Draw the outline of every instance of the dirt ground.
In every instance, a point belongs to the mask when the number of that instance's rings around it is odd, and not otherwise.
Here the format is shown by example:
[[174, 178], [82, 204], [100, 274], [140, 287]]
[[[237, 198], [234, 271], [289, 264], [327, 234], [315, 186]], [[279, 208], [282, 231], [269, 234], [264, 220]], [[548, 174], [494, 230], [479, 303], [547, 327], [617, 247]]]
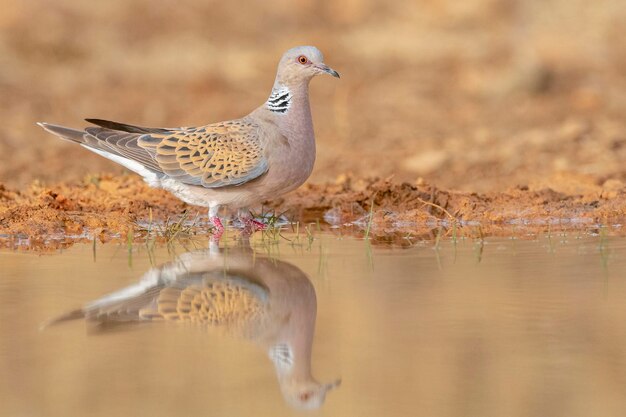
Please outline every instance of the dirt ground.
[[424, 233], [442, 220], [474, 227], [480, 222], [480, 234], [517, 233], [510, 227], [556, 224], [569, 228], [623, 222], [626, 205], [626, 49], [626, 9], [620, 0], [562, 0], [380, 1], [376, 0], [247, 2], [116, 0], [88, 4], [77, 0], [25, 0], [4, 5], [0, 15], [0, 234], [7, 240], [25, 237], [44, 239], [52, 233], [122, 235], [137, 221], [146, 221], [150, 208], [156, 221], [194, 211], [161, 191], [151, 190], [121, 168], [81, 148], [49, 136], [34, 125], [39, 120], [80, 127], [87, 116], [151, 126], [187, 126], [240, 117], [267, 99], [279, 55], [296, 44], [316, 44], [325, 54], [326, 62], [341, 73], [342, 79], [320, 78], [311, 83], [311, 97], [318, 147], [316, 167], [307, 186], [267, 206], [291, 212], [294, 219], [309, 220], [317, 216], [329, 223], [363, 222], [374, 199], [373, 234]]
[[[584, 194], [567, 194], [548, 188], [536, 189], [517, 187], [507, 191], [482, 194], [446, 191], [427, 184], [398, 183], [387, 179], [356, 180], [342, 175], [334, 182], [321, 185], [308, 184], [283, 198], [267, 202], [263, 212], [285, 213], [290, 220], [301, 222], [303, 231], [307, 224], [321, 220], [325, 229], [335, 226], [351, 226], [342, 232], [361, 236], [368, 234], [377, 241], [410, 244], [404, 238], [433, 238], [442, 233], [478, 238], [495, 235], [506, 236], [525, 236], [547, 231], [596, 231], [606, 225], [609, 234], [622, 234], [622, 227], [616, 227], [626, 216], [626, 190], [623, 183], [615, 180], [607, 181], [602, 187], [587, 183]], [[135, 176], [106, 176], [87, 176], [83, 181], [46, 186], [36, 183], [22, 191], [11, 190], [0, 184], [0, 245], [43, 249], [64, 246], [76, 241], [87, 241], [96, 238], [102, 241], [144, 238], [148, 223], [172, 225], [181, 217], [194, 224], [191, 233], [210, 233], [205, 210], [185, 205], [165, 191], [152, 189]]]

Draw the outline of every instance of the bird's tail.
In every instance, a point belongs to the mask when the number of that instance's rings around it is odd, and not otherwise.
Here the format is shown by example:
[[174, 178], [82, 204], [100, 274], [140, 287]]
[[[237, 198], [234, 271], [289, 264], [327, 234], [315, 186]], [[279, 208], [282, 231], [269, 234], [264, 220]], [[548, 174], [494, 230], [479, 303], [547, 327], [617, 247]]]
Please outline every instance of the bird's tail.
[[57, 125], [47, 123], [43, 122], [36, 123], [45, 130], [63, 139], [74, 142], [79, 143], [86, 143], [84, 138], [85, 132], [81, 130], [73, 129]]

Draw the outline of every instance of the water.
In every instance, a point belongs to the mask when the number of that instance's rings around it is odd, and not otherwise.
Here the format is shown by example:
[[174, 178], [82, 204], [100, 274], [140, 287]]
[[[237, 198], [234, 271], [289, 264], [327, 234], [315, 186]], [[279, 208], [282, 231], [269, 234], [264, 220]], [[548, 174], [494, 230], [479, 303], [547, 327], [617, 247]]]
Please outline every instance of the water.
[[[418, 242], [404, 249], [321, 233], [314, 241], [264, 243], [255, 237], [252, 250], [239, 248], [229, 241], [227, 250], [188, 251], [181, 246], [157, 248], [152, 254], [138, 244], [129, 258], [126, 246], [98, 245], [95, 257], [91, 245], [75, 245], [59, 255], [41, 255], [0, 251], [0, 416], [210, 415], [215, 416], [275, 416], [299, 414], [297, 401], [320, 403], [319, 390], [341, 378], [341, 385], [330, 390], [314, 415], [533, 416], [614, 416], [626, 414], [626, 238], [574, 235], [532, 239], [488, 239], [483, 242], [442, 239], [435, 250], [433, 242]], [[211, 324], [158, 323], [111, 325], [113, 307], [107, 319], [66, 321], [39, 331], [41, 323], [114, 291], [136, 284], [151, 266], [172, 262], [160, 274], [186, 281], [178, 287], [209, 286], [217, 293], [231, 295], [216, 305]], [[125, 305], [127, 318], [138, 316], [134, 308]], [[107, 309], [97, 305], [90, 313], [93, 317]]]

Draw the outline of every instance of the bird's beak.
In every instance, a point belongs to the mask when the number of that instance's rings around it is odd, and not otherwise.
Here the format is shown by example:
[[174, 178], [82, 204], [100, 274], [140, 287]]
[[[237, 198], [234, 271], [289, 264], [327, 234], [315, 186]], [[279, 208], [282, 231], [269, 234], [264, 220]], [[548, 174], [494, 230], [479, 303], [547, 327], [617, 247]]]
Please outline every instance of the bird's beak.
[[340, 77], [339, 73], [331, 68], [324, 64], [318, 64], [314, 66], [316, 67], [316, 68], [329, 74], [333, 76], [333, 77], [340, 78]]

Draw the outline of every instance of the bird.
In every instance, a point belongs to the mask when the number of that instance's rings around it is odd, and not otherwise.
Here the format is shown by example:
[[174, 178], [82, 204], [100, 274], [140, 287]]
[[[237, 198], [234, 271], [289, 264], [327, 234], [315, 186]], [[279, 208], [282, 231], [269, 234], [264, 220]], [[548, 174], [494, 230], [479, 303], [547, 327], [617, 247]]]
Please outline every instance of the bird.
[[264, 103], [242, 118], [195, 127], [151, 128], [98, 119], [84, 119], [94, 125], [80, 130], [43, 122], [37, 124], [45, 130], [63, 139], [78, 143], [89, 150], [121, 165], [140, 175], [151, 187], [165, 189], [186, 203], [208, 208], [208, 216], [218, 238], [225, 228], [218, 214], [221, 206], [238, 211], [238, 215], [245, 225], [256, 230], [265, 228], [264, 224], [252, 218], [249, 208], [263, 201], [275, 198], [297, 188], [305, 182], [312, 172], [316, 152], [314, 132], [309, 100], [309, 82], [317, 75], [328, 74], [339, 79], [339, 73], [325, 64], [323, 54], [315, 46], [297, 46], [286, 51], [280, 59], [271, 93]]
[[148, 270], [137, 283], [86, 304], [82, 307], [56, 317], [42, 324], [42, 328], [68, 321], [82, 318], [93, 325], [92, 330], [114, 329], [116, 325], [156, 322], [192, 323], [213, 329], [219, 329], [228, 335], [250, 341], [265, 351], [274, 366], [281, 393], [290, 406], [300, 409], [314, 409], [323, 406], [327, 392], [341, 385], [341, 379], [328, 383], [320, 383], [311, 374], [311, 359], [317, 309], [315, 288], [304, 272], [292, 264], [254, 253], [248, 245], [242, 245], [222, 250], [217, 247], [185, 253], [172, 262]]

